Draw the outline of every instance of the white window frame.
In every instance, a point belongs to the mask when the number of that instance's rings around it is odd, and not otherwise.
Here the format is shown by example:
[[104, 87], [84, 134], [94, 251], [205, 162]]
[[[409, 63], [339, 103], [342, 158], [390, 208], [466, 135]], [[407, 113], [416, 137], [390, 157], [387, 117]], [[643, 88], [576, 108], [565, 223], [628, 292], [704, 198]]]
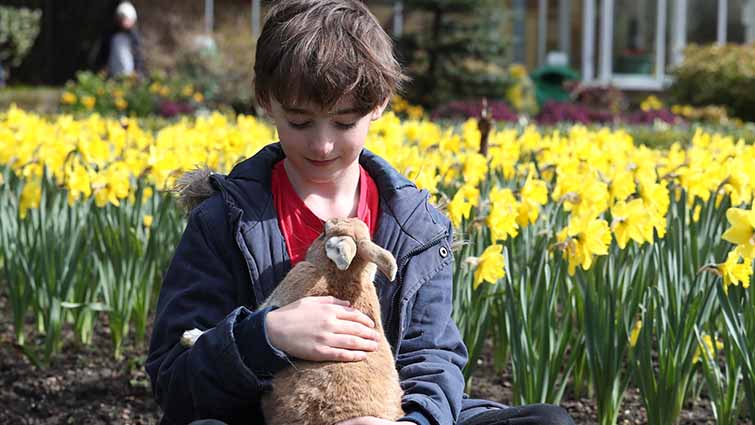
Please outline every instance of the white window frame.
[[[598, 48], [598, 74], [596, 79], [593, 74], [595, 50], [595, 33], [593, 24], [596, 14], [596, 0], [584, 0], [583, 9], [583, 51], [582, 70], [583, 82], [588, 85], [604, 85], [609, 84], [625, 90], [661, 90], [670, 84], [670, 77], [665, 74], [666, 60], [666, 33], [668, 0], [657, 0], [655, 51], [655, 75], [638, 74], [622, 74], [613, 72], [614, 0], [602, 0], [600, 5], [599, 32], [600, 42]], [[680, 43], [674, 46], [682, 51], [686, 38], [677, 37], [680, 27], [678, 20], [673, 20], [672, 25], [673, 41]], [[686, 17], [686, 0], [671, 0], [675, 2], [675, 15], [680, 14]]]
[[[601, 85], [610, 84], [624, 90], [662, 90], [671, 84], [672, 78], [665, 73], [666, 63], [666, 30], [669, 20], [667, 15], [668, 1], [672, 1], [670, 63], [675, 66], [683, 61], [683, 51], [686, 46], [686, 30], [688, 7], [687, 0], [657, 0], [655, 52], [655, 75], [635, 74], [619, 74], [613, 72], [613, 60], [614, 0], [601, 0], [599, 20], [598, 71], [595, 77], [595, 23], [597, 0], [583, 0], [582, 74], [583, 82], [588, 85]], [[726, 43], [728, 0], [718, 0], [717, 41], [720, 45]]]

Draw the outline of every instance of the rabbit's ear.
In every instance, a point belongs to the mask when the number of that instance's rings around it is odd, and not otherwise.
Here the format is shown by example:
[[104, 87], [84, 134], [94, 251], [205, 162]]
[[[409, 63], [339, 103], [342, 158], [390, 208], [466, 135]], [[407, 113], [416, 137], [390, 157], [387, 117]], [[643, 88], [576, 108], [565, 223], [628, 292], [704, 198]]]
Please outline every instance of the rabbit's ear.
[[327, 257], [333, 261], [339, 270], [347, 270], [351, 263], [356, 253], [357, 249], [354, 239], [348, 236], [334, 236], [327, 239], [325, 246]]
[[391, 253], [368, 239], [361, 239], [358, 243], [357, 255], [364, 260], [375, 263], [380, 271], [388, 277], [390, 281], [394, 281], [397, 271], [397, 265], [395, 259]]

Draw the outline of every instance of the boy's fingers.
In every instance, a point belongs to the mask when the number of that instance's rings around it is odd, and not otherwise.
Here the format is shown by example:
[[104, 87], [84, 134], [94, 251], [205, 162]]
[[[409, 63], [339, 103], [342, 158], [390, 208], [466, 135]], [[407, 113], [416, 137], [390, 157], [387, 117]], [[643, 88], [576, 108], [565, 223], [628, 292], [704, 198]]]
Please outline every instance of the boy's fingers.
[[358, 310], [354, 309], [342, 309], [342, 312], [337, 313], [336, 318], [343, 320], [347, 320], [360, 323], [370, 328], [374, 328], [375, 324], [373, 320], [369, 317], [363, 313]]
[[325, 361], [348, 362], [356, 362], [361, 361], [367, 358], [367, 353], [359, 350], [351, 350], [335, 347], [321, 346], [316, 351], [316, 358], [311, 359], [315, 361]]
[[379, 341], [380, 337], [378, 332], [359, 323], [354, 322], [350, 321], [343, 321], [339, 324], [339, 328], [333, 332], [336, 334], [340, 334], [351, 335], [363, 338], [367, 340]]
[[346, 306], [350, 305], [350, 301], [342, 300], [332, 296], [313, 296], [311, 297], [307, 297], [318, 303], [327, 304], [337, 304]]
[[367, 358], [367, 353], [361, 351], [341, 350], [343, 349], [334, 348], [330, 357], [330, 360], [345, 362], [358, 362], [363, 360]]
[[377, 342], [369, 339], [365, 339], [357, 336], [341, 334], [333, 334], [328, 337], [327, 343], [331, 348], [352, 350], [357, 351], [369, 351], [369, 352], [377, 350], [378, 346]]

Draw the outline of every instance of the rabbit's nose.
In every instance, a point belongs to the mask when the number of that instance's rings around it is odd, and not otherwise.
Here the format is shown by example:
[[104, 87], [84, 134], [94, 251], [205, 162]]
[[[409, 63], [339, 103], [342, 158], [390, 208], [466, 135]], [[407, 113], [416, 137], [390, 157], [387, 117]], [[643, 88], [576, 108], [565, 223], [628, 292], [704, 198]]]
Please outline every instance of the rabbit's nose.
[[325, 247], [327, 256], [332, 260], [339, 270], [347, 270], [351, 263], [356, 253], [356, 244], [353, 238], [346, 236], [333, 236], [326, 241]]

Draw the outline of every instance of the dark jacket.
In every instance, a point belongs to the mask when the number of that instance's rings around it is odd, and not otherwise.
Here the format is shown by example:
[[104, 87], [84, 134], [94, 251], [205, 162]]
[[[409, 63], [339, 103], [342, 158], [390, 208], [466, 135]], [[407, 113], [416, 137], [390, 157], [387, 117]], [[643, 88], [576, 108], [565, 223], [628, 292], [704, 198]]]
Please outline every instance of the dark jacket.
[[[199, 418], [215, 418], [230, 423], [264, 423], [259, 405], [260, 393], [270, 388], [272, 374], [290, 365], [291, 359], [270, 345], [264, 327], [265, 316], [271, 308], [256, 310], [291, 268], [289, 258], [278, 224], [270, 187], [271, 166], [285, 156], [278, 144], [272, 144], [234, 168], [228, 176], [213, 174], [208, 177], [214, 194], [191, 210], [187, 226], [163, 282], [146, 366], [156, 399], [164, 411], [163, 424], [186, 423]], [[383, 274], [377, 272], [375, 283], [381, 305], [381, 313], [387, 338], [393, 349], [404, 395], [403, 406], [409, 420], [422, 424], [454, 424], [462, 408], [496, 404], [479, 400], [462, 400], [464, 385], [462, 370], [467, 360], [467, 351], [452, 317], [452, 228], [449, 220], [428, 203], [428, 194], [403, 177], [384, 160], [364, 149], [359, 161], [376, 183], [380, 196], [380, 214], [374, 241], [391, 252], [397, 258], [398, 270], [395, 282], [389, 282]], [[179, 344], [180, 334], [192, 328], [207, 330], [189, 350]]]

